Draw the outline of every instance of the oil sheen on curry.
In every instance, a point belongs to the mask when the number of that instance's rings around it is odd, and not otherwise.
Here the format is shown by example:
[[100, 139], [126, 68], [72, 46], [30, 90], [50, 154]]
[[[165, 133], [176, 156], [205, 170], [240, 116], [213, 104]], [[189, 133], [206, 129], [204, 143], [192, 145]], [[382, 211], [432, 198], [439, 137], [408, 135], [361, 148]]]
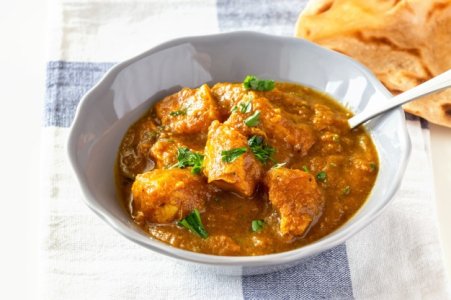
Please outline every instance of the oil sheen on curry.
[[248, 75], [242, 83], [218, 83], [212, 86], [204, 85], [194, 89], [186, 88], [159, 101], [142, 118], [129, 128], [120, 147], [118, 157], [117, 184], [125, 205], [134, 221], [150, 236], [175, 247], [197, 252], [218, 255], [261, 255], [292, 250], [313, 242], [334, 231], [352, 217], [365, 201], [370, 193], [378, 172], [378, 160], [374, 145], [364, 128], [350, 130], [346, 121], [352, 114], [327, 96], [312, 89], [300, 85], [259, 79]]

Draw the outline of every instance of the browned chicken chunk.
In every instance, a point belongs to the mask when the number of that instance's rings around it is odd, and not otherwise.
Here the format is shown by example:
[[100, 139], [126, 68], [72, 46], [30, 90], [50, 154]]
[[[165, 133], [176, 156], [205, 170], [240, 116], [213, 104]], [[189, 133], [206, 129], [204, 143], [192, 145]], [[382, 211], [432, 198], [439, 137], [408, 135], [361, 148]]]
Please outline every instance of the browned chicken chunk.
[[150, 156], [155, 163], [156, 168], [168, 168], [172, 166], [177, 163], [177, 159], [178, 149], [184, 147], [196, 152], [202, 153], [204, 149], [201, 143], [205, 143], [197, 136], [192, 137], [190, 136], [185, 137], [179, 136], [169, 136], [164, 138], [159, 138], [151, 148], [150, 151]]
[[242, 83], [216, 83], [211, 89], [213, 95], [216, 99], [220, 108], [221, 115], [228, 116], [233, 107], [245, 96], [249, 93], [245, 90]]
[[210, 123], [220, 117], [218, 108], [215, 99], [212, 97], [209, 86], [205, 84], [197, 89], [184, 88], [179, 92], [169, 96], [158, 102], [155, 106], [157, 117], [160, 118], [163, 125], [168, 127], [173, 132], [179, 134], [189, 134], [207, 132]]
[[[254, 135], [260, 135], [268, 138], [270, 145], [275, 146], [280, 150], [284, 149], [285, 151], [276, 152], [276, 159], [281, 162], [287, 162], [295, 154], [305, 156], [309, 150], [314, 144], [316, 140], [315, 134], [310, 126], [306, 124], [301, 124], [293, 122], [287, 115], [283, 113], [281, 109], [273, 106], [269, 100], [263, 97], [259, 97], [255, 92], [249, 92], [252, 109], [248, 112], [244, 113], [239, 109], [232, 113], [225, 123], [237, 129], [243, 134], [247, 136]], [[244, 121], [257, 112], [255, 111], [260, 111], [259, 121], [256, 126], [247, 126]], [[240, 103], [247, 103], [248, 99], [244, 99], [238, 103], [238, 107], [241, 107]]]
[[[255, 189], [256, 185], [263, 173], [263, 168], [260, 162], [253, 155], [247, 145], [247, 138], [237, 130], [227, 125], [215, 121], [211, 125], [209, 129], [208, 137], [205, 149], [204, 169], [204, 173], [207, 177], [209, 183], [213, 183], [223, 189], [233, 191], [246, 196], [251, 196]], [[238, 156], [232, 162], [227, 162], [223, 160], [222, 152], [240, 148], [245, 148], [247, 151]]]
[[138, 174], [148, 170], [153, 169], [154, 165], [153, 163], [149, 158], [149, 153], [150, 149], [156, 141], [158, 137], [158, 129], [151, 117], [146, 117], [146, 118], [132, 126], [127, 132], [119, 148], [119, 167], [122, 174], [127, 177], [133, 179]]
[[309, 228], [315, 224], [322, 213], [325, 203], [322, 195], [318, 187], [314, 177], [310, 174], [300, 170], [281, 168], [276, 169], [272, 168], [266, 175], [265, 182], [269, 191], [269, 199], [274, 208], [277, 210], [280, 216], [280, 225], [279, 230], [282, 235], [289, 237], [295, 237], [302, 236], [307, 232]]
[[157, 168], [167, 168], [177, 163], [177, 148], [185, 146], [180, 143], [176, 141], [169, 139], [159, 139], [152, 147], [150, 150], [150, 154], [155, 163]]
[[172, 169], [168, 170], [160, 169], [155, 170], [138, 175], [132, 187], [133, 203], [134, 214], [143, 217], [147, 221], [155, 223], [169, 223], [183, 218], [188, 214], [195, 209], [203, 210], [205, 206], [205, 202], [210, 199], [212, 195], [207, 184], [202, 176], [192, 174], [188, 169]]
[[263, 129], [270, 139], [274, 140], [278, 143], [286, 143], [292, 146], [294, 150], [302, 155], [306, 155], [309, 150], [315, 142], [315, 137], [312, 128], [305, 124], [296, 124], [284, 115], [281, 109], [275, 107], [265, 98], [258, 98], [253, 101], [254, 110], [258, 110], [261, 112], [261, 116]]

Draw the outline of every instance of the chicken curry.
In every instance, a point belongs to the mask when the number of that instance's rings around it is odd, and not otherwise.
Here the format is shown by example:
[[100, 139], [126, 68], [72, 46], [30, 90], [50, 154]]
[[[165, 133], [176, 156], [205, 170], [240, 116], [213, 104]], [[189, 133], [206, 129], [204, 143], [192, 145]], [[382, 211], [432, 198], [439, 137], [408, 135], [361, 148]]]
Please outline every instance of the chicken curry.
[[196, 89], [186, 88], [157, 102], [142, 118], [129, 128], [120, 146], [117, 167], [117, 185], [125, 205], [134, 221], [151, 237], [176, 247], [196, 252], [218, 255], [261, 255], [291, 250], [313, 242], [334, 231], [352, 217], [365, 201], [371, 191], [378, 172], [378, 157], [370, 137], [362, 127], [350, 130], [346, 122], [351, 113], [327, 96], [310, 88], [292, 83], [280, 83], [249, 76], [241, 83], [217, 83], [211, 87], [205, 84]]

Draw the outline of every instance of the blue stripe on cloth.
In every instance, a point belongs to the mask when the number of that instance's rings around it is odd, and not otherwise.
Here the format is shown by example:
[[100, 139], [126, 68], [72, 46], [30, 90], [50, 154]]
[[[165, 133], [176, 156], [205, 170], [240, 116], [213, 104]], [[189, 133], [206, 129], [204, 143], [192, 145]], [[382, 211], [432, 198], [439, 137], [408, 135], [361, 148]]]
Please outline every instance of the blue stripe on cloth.
[[108, 69], [112, 67], [113, 63], [94, 63], [53, 61], [47, 64], [47, 88], [45, 101], [44, 122], [44, 126], [69, 127], [74, 117], [75, 112], [80, 99], [102, 76]]
[[308, 259], [293, 267], [280, 271], [263, 275], [243, 276], [242, 282], [243, 292], [244, 299], [353, 299], [353, 291], [345, 243]]
[[308, 0], [280, 0], [276, 1], [270, 0], [257, 0], [253, 1], [241, 0], [216, 0], [219, 29], [222, 31], [243, 30], [255, 30], [270, 33], [284, 35], [292, 35], [297, 18], [299, 14], [305, 6]]

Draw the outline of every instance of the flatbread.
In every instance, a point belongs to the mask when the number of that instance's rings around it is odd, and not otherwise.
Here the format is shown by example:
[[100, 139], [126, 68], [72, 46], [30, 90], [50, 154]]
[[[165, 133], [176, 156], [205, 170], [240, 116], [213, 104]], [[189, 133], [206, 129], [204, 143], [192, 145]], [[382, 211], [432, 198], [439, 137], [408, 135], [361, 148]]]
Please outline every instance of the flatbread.
[[[352, 57], [369, 67], [387, 88], [394, 94], [398, 94], [450, 69], [451, 69], [451, 0], [311, 0], [299, 17], [296, 27], [296, 36], [304, 38]], [[451, 127], [451, 89], [441, 92], [404, 105], [405, 111], [422, 117], [433, 123]]]

